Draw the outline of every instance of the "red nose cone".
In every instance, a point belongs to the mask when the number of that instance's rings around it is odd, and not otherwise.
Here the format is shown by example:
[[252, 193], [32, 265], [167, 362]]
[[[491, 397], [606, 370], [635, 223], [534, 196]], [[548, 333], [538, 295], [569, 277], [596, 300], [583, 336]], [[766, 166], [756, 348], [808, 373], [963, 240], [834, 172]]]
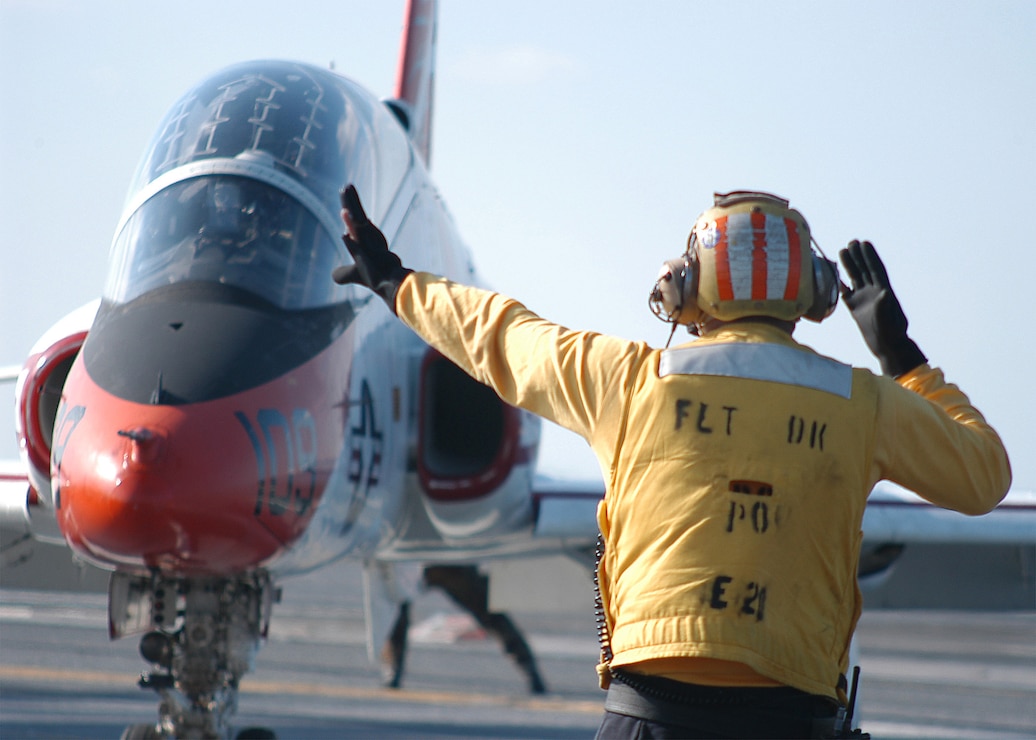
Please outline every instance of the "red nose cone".
[[246, 430], [232, 409], [219, 402], [191, 405], [188, 413], [176, 406], [145, 406], [121, 401], [94, 389], [77, 414], [66, 412], [57, 424], [52, 470], [60, 525], [71, 546], [89, 559], [104, 566], [155, 568], [187, 572], [223, 573], [259, 566], [290, 542], [298, 531], [299, 521], [281, 511], [274, 521], [260, 499], [265, 481], [260, 481], [256, 455]]

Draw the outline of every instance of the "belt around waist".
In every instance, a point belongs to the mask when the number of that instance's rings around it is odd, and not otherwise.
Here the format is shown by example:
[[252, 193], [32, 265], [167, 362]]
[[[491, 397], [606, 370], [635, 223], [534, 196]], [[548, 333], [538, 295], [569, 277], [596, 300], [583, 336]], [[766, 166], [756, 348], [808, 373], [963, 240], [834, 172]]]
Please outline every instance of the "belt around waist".
[[692, 727], [721, 734], [735, 731], [750, 736], [758, 732], [759, 722], [763, 720], [764, 726], [776, 728], [771, 722], [788, 727], [791, 737], [824, 737], [818, 731], [825, 732], [833, 729], [838, 709], [836, 703], [825, 697], [814, 696], [790, 687], [717, 687], [692, 685], [657, 677], [634, 675], [623, 672], [609, 687], [604, 706], [607, 711], [670, 725]]
[[812, 708], [819, 705], [823, 711], [829, 707], [832, 713], [838, 708], [835, 702], [825, 697], [813, 695], [788, 686], [768, 687], [739, 687], [713, 686], [687, 683], [659, 676], [650, 676], [619, 669], [612, 669], [613, 685], [617, 682], [633, 689], [640, 695], [678, 705], [703, 706], [752, 704], [758, 706], [790, 707], [800, 703], [803, 708]]

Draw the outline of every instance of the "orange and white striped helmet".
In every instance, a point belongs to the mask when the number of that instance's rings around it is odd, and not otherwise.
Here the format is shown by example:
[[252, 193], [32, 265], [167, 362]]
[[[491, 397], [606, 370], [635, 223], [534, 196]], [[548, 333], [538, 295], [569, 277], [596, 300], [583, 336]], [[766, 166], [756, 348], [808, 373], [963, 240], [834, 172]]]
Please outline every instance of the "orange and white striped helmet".
[[714, 206], [699, 216], [688, 239], [688, 256], [698, 264], [697, 305], [706, 315], [726, 321], [749, 316], [768, 316], [785, 320], [795, 320], [806, 314], [814, 303], [814, 264], [809, 227], [803, 216], [784, 199], [768, 193], [748, 191], [735, 192], [714, 195]]

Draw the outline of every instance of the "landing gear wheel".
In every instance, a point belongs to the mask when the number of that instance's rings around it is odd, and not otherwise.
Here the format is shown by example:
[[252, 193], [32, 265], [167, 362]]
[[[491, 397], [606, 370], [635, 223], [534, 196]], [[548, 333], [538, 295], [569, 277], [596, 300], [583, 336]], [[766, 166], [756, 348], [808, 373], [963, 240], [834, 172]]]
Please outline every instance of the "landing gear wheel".
[[271, 729], [260, 727], [247, 727], [239, 731], [235, 736], [235, 740], [276, 740], [276, 735]]
[[166, 737], [155, 724], [142, 724], [129, 725], [121, 735], [120, 740], [164, 740]]
[[[111, 579], [109, 614], [117, 634], [128, 634], [138, 623], [135, 614], [151, 619], [153, 630], [141, 637], [141, 656], [151, 665], [137, 684], [153, 691], [159, 696], [158, 721], [153, 725], [128, 726], [122, 740], [171, 740], [175, 738], [226, 738], [231, 736], [230, 720], [236, 710], [240, 678], [248, 671], [268, 627], [270, 612], [278, 594], [268, 573], [261, 571], [226, 576], [168, 577], [162, 575], [142, 576], [116, 572]], [[270, 730], [247, 728], [238, 738], [276, 738]], [[161, 601], [161, 613], [155, 611]]]

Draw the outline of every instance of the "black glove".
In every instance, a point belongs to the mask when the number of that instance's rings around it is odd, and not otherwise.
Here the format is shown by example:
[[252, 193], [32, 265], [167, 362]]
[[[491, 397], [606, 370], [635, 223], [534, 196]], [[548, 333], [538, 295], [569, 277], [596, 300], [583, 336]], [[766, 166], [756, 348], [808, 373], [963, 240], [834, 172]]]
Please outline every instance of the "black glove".
[[368, 219], [354, 185], [348, 185], [341, 193], [342, 215], [348, 229], [342, 239], [354, 261], [353, 265], [339, 266], [332, 271], [332, 279], [339, 284], [358, 284], [374, 290], [388, 305], [395, 313], [395, 296], [402, 281], [412, 270], [403, 267], [400, 258], [390, 251], [383, 233]]
[[841, 294], [871, 351], [878, 359], [885, 375], [899, 377], [927, 361], [926, 357], [907, 335], [908, 321], [890, 285], [884, 265], [870, 242], [853, 240], [840, 253], [841, 260], [852, 283], [852, 288], [841, 284]]

